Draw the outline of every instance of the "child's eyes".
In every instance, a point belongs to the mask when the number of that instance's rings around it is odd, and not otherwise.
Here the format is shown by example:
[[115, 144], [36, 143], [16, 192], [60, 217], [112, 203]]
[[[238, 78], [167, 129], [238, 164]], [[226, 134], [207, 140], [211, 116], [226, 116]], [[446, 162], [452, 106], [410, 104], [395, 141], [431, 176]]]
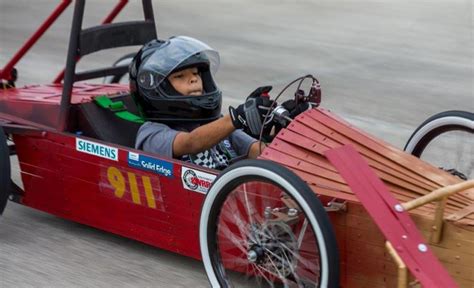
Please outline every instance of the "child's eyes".
[[[185, 73], [180, 73], [170, 76], [174, 79], [183, 79], [185, 77], [189, 77], [189, 73], [188, 75], [187, 73], [188, 76], [185, 76]], [[197, 72], [192, 72], [192, 75], [195, 76], [200, 76], [200, 75], [199, 71], [195, 71]]]

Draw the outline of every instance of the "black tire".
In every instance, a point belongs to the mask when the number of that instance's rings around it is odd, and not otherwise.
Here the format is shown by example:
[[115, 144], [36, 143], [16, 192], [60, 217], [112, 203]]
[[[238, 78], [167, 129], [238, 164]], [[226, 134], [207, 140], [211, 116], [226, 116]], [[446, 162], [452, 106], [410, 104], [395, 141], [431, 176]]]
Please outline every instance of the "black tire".
[[11, 179], [10, 164], [10, 157], [9, 150], [6, 137], [2, 127], [0, 127], [0, 215], [2, 215], [8, 200], [10, 193], [10, 183]]
[[[444, 169], [462, 173], [468, 178], [473, 178], [474, 162], [474, 113], [463, 111], [445, 111], [432, 116], [423, 122], [412, 134], [406, 144], [404, 150], [413, 155]], [[440, 156], [435, 159], [435, 153]], [[463, 145], [465, 148], [466, 151], [462, 151]]]
[[201, 212], [200, 231], [201, 252], [207, 275], [212, 287], [275, 287], [283, 284], [289, 287], [339, 287], [339, 258], [336, 239], [326, 211], [314, 193], [301, 178], [286, 168], [270, 161], [260, 160], [243, 160], [227, 168], [214, 182], [207, 195]]
[[[127, 73], [123, 73], [123, 74], [111, 76], [108, 76], [104, 78], [103, 83], [107, 84], [118, 83], [119, 83], [126, 80], [128, 84], [128, 79], [123, 79], [129, 74]], [[121, 57], [116, 61], [114, 62], [112, 66], [116, 67], [117, 66], [128, 66], [132, 60], [136, 53], [130, 53]]]

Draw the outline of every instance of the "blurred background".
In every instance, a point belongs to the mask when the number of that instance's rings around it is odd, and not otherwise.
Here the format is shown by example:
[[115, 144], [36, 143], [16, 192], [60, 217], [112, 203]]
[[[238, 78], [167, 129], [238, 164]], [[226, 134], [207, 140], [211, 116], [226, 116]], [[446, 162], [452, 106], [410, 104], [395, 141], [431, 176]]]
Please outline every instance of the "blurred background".
[[[322, 106], [336, 113], [352, 123], [401, 149], [415, 128], [428, 117], [441, 111], [456, 109], [474, 111], [473, 73], [473, 2], [469, 0], [290, 0], [242, 0], [200, 1], [182, 0], [178, 1], [153, 1], [159, 39], [181, 34], [198, 38], [220, 52], [221, 66], [217, 74], [217, 81], [224, 94], [225, 105], [239, 105], [257, 86], [274, 85], [273, 96], [295, 78], [308, 73], [315, 75], [321, 81], [323, 94]], [[201, 263], [136, 242], [9, 203], [0, 223], [0, 287], [206, 287], [208, 283]], [[18, 65], [19, 75], [18, 85], [50, 83], [64, 66], [72, 13], [72, 4], [50, 30]], [[0, 68], [4, 65], [42, 22], [60, 1], [46, 0], [0, 0]], [[107, 66], [128, 52], [137, 51], [140, 47], [101, 52], [86, 57], [78, 64], [78, 69]], [[86, 6], [85, 27], [99, 24], [116, 1], [106, 0], [88, 0]], [[140, 2], [131, 0], [116, 21], [139, 19], [142, 15]], [[295, 91], [289, 88], [287, 98]]]

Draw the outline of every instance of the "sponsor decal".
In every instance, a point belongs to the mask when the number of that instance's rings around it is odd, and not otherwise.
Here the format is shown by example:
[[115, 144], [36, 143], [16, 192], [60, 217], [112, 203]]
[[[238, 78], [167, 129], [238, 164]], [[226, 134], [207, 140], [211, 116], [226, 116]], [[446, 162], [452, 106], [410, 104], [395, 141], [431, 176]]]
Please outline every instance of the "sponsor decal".
[[206, 194], [216, 177], [216, 175], [184, 167], [182, 167], [181, 178], [183, 186], [185, 189], [202, 193]]
[[92, 155], [93, 155], [107, 159], [118, 161], [118, 149], [113, 147], [90, 141], [84, 139], [76, 138], [76, 150], [80, 152], [85, 153]]
[[129, 159], [133, 161], [139, 161], [139, 155], [138, 153], [130, 152], [129, 153]]
[[132, 152], [129, 152], [128, 157], [128, 166], [148, 171], [152, 171], [158, 174], [168, 177], [173, 177], [173, 163], [168, 162]]

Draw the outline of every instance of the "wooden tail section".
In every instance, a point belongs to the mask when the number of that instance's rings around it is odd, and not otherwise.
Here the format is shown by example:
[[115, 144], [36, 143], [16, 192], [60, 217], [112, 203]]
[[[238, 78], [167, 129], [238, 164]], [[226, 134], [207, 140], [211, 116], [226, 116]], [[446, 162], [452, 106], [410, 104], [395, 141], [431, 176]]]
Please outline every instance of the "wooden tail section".
[[[416, 243], [422, 244], [420, 233], [430, 240], [429, 250], [433, 251], [444, 266], [460, 287], [474, 287], [474, 202], [474, 189], [465, 190], [449, 197], [442, 214], [436, 213], [437, 204], [430, 203], [410, 211], [410, 217], [417, 226], [410, 225], [408, 230], [406, 214], [397, 216], [391, 209], [394, 203], [403, 203], [418, 198], [442, 187], [463, 182], [454, 176], [367, 134], [327, 111], [314, 108], [298, 116], [287, 128], [282, 130], [267, 148], [261, 153], [261, 158], [272, 160], [287, 167], [303, 178], [324, 203], [334, 198], [345, 201], [346, 210], [329, 214], [336, 233], [340, 255], [341, 287], [396, 287], [398, 272], [393, 260], [388, 256], [385, 244], [387, 238], [398, 237], [416, 235]], [[325, 153], [331, 150], [340, 148], [350, 144], [364, 160], [389, 193], [377, 193], [378, 200], [371, 199], [365, 200], [357, 192], [348, 179], [326, 158]], [[445, 272], [439, 272], [439, 263], [435, 261], [435, 267], [428, 270], [415, 270], [425, 268], [424, 262], [434, 261], [431, 256], [423, 260], [414, 259], [418, 252], [409, 250], [419, 247], [401, 246], [400, 241], [392, 243], [396, 251], [400, 252], [400, 247], [404, 249], [402, 255], [409, 252], [411, 272], [424, 283], [430, 283], [428, 278], [438, 274], [446, 276]], [[378, 191], [365, 173], [360, 165], [352, 165], [351, 161], [361, 162], [351, 158], [341, 160], [349, 162], [351, 173], [367, 178], [358, 182], [365, 182], [359, 189]], [[364, 206], [371, 201], [376, 201], [377, 215], [371, 215]], [[447, 280], [434, 285], [428, 284], [424, 287], [457, 287]], [[379, 215], [388, 213], [390, 223], [376, 223]], [[438, 226], [436, 219], [441, 220], [443, 226]], [[435, 242], [436, 235], [440, 235], [440, 242]], [[390, 201], [379, 195], [389, 195]], [[418, 235], [409, 229], [419, 229]]]
[[325, 154], [329, 160], [336, 168], [349, 185], [351, 189], [371, 216], [388, 241], [391, 243], [411, 272], [419, 281], [424, 287], [457, 287], [457, 285], [428, 247], [421, 234], [417, 229], [415, 224], [409, 216], [407, 212], [395, 210], [395, 205], [399, 204], [391, 194], [383, 183], [375, 174], [364, 159], [360, 155], [352, 146], [347, 145], [340, 148], [332, 149], [325, 152]]
[[[300, 115], [285, 129], [280, 132], [269, 147], [263, 151], [261, 158], [272, 160], [290, 168], [310, 185], [315, 193], [358, 203], [359, 199], [338, 172], [336, 168], [323, 156], [326, 151], [349, 144], [353, 146], [385, 184], [393, 196], [400, 202], [405, 202], [424, 195], [441, 187], [461, 182], [462, 180], [394, 147], [369, 135], [327, 111], [320, 109], [312, 109]], [[449, 197], [445, 212], [446, 218], [460, 225], [474, 227], [474, 213], [463, 213], [463, 211], [472, 211], [474, 204], [474, 188]], [[435, 204], [429, 204], [413, 210], [413, 213], [430, 217], [434, 214]]]

